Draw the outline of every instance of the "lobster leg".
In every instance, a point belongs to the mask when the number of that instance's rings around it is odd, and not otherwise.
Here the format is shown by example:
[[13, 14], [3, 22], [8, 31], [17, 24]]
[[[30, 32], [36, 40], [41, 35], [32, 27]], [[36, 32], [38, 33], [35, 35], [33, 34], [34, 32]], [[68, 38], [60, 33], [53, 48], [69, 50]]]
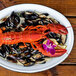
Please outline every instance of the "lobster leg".
[[30, 43], [33, 49], [36, 50], [37, 50], [37, 47], [36, 49], [32, 43]]

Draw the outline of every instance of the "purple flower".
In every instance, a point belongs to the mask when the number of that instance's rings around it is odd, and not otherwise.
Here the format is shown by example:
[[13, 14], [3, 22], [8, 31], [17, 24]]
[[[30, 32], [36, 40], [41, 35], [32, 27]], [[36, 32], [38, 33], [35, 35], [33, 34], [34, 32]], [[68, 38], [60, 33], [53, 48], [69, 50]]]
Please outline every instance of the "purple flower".
[[55, 54], [55, 49], [53, 48], [57, 46], [52, 44], [54, 43], [48, 39], [46, 44], [43, 44], [44, 51], [45, 49], [46, 51], [51, 53], [52, 55]]

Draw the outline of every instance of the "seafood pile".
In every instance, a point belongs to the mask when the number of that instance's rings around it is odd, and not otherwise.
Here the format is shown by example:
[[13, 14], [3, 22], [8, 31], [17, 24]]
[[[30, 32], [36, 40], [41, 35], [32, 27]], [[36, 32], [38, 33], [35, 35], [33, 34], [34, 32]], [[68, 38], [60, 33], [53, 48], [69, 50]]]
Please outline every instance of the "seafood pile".
[[42, 64], [46, 63], [47, 60], [53, 57], [57, 57], [61, 56], [66, 53], [67, 50], [66, 49], [67, 46], [65, 45], [67, 37], [68, 32], [66, 27], [65, 27], [62, 25], [56, 20], [50, 17], [48, 13], [41, 13], [34, 11], [23, 11], [21, 12], [12, 12], [11, 15], [8, 16], [0, 20], [0, 56], [9, 61], [26, 66], [31, 66], [38, 63]]

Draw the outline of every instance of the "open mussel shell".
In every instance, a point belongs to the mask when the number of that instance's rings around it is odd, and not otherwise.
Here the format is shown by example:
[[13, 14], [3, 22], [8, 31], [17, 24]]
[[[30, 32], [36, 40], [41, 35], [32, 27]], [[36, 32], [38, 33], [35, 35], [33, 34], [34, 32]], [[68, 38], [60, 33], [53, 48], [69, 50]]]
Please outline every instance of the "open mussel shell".
[[[24, 55], [24, 57], [29, 58], [33, 55], [27, 50], [25, 52], [20, 55]], [[27, 51], [29, 52], [26, 52]]]
[[35, 61], [31, 61], [31, 60], [27, 58], [25, 63], [22, 65], [27, 66], [31, 66], [35, 64]]
[[56, 41], [60, 44], [62, 43], [61, 37], [56, 37]]
[[0, 56], [4, 58], [6, 57], [6, 51], [1, 49], [0, 50]]
[[35, 62], [33, 61], [29, 61], [31, 62], [27, 62], [22, 65], [26, 66], [31, 66], [35, 64]]
[[43, 15], [48, 16], [50, 15], [47, 13], [42, 13]]
[[17, 61], [16, 57], [12, 55], [8, 55], [6, 59], [11, 62], [16, 63], [17, 63]]
[[56, 38], [57, 36], [57, 34], [53, 32], [50, 32], [49, 34], [51, 38]]
[[35, 59], [36, 60], [43, 57], [41, 54], [42, 53], [37, 53], [39, 54], [34, 54], [36, 55], [32, 56], [34, 60]]
[[23, 64], [26, 63], [26, 57], [21, 57], [21, 55], [17, 57], [17, 60], [21, 63]]
[[23, 65], [29, 67], [27, 66], [31, 66], [35, 64], [35, 61], [32, 61], [31, 59], [24, 57], [17, 60], [19, 61], [19, 62], [23, 64]]
[[66, 44], [65, 43], [67, 39], [67, 35], [62, 34], [61, 36], [62, 44]]
[[34, 61], [36, 61], [43, 58], [45, 56], [41, 54], [43, 53], [38, 52], [40, 51], [35, 50], [31, 53], [33, 54], [30, 59]]
[[18, 63], [19, 62], [22, 64], [24, 64], [26, 61], [22, 59], [18, 59]]
[[41, 58], [37, 60], [36, 63], [38, 64], [42, 64], [46, 63], [46, 60], [43, 58]]
[[46, 61], [44, 57], [42, 56], [39, 55], [41, 54], [37, 55], [39, 54], [33, 56], [30, 58], [32, 61], [36, 61], [34, 62], [40, 64], [46, 63]]

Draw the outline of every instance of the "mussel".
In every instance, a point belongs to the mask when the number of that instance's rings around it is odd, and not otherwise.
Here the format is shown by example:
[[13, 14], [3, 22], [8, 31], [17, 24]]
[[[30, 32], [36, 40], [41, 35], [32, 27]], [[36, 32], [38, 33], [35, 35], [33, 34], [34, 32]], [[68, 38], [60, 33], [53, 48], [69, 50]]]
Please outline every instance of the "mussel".
[[43, 21], [42, 20], [38, 20], [38, 24], [43, 25], [44, 25]]
[[46, 63], [44, 56], [44, 54], [43, 56], [40, 52], [38, 53], [33, 55], [30, 59], [36, 62], [37, 63], [42, 64]]
[[50, 15], [47, 13], [41, 13], [44, 14], [46, 16]]
[[6, 57], [6, 51], [1, 49], [0, 50], [0, 56], [4, 58]]
[[35, 64], [35, 61], [32, 61], [31, 59], [24, 57], [17, 60], [25, 66], [31, 66]]
[[52, 32], [49, 33], [49, 34], [51, 38], [56, 38], [57, 34]]
[[41, 58], [35, 61], [37, 62], [35, 63], [42, 64], [46, 63], [46, 60], [43, 58]]
[[60, 38], [58, 37], [55, 38], [56, 40], [59, 44], [62, 43], [61, 36]]
[[4, 53], [9, 54], [11, 53], [11, 50], [8, 45], [3, 44], [1, 47]]
[[9, 55], [9, 57], [8, 55], [6, 59], [14, 63], [17, 63], [17, 60], [15, 56], [11, 55]]
[[36, 60], [41, 59], [39, 58], [43, 58], [43, 55], [40, 53], [36, 54], [31, 57]]
[[31, 66], [35, 64], [35, 62], [33, 61], [25, 63], [22, 65], [27, 66]]
[[22, 59], [18, 59], [18, 61], [22, 64], [24, 64], [26, 61]]
[[12, 12], [12, 13], [6, 20], [5, 22], [4, 20], [4, 22], [0, 24], [0, 27], [8, 27], [17, 28], [15, 27], [19, 24], [20, 20], [19, 16], [14, 12]]
[[61, 35], [60, 34], [56, 34], [56, 33], [51, 32], [48, 34], [47, 35], [48, 38], [52, 38], [56, 39], [56, 40], [59, 44], [62, 43]]
[[31, 50], [28, 50], [24, 51], [24, 53], [26, 58], [30, 58], [32, 55], [30, 51]]
[[26, 62], [22, 65], [27, 66], [31, 66], [35, 64], [35, 61], [31, 61], [30, 59], [26, 59]]
[[26, 20], [33, 20], [38, 18], [38, 14], [37, 14], [34, 12], [30, 14], [25, 14], [24, 16]]

